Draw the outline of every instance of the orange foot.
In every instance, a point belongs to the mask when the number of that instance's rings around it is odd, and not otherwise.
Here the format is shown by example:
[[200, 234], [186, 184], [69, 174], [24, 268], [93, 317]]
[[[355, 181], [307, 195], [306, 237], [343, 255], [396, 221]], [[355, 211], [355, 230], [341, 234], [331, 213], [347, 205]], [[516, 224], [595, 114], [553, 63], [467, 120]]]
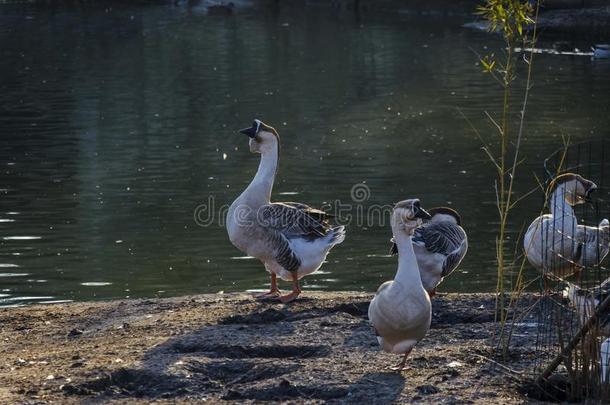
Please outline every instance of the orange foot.
[[281, 295], [278, 297], [281, 302], [284, 303], [288, 303], [293, 301], [299, 296], [301, 292], [300, 290], [295, 290], [297, 291], [293, 291], [290, 293], [285, 295]]
[[281, 292], [279, 289], [275, 289], [268, 292], [254, 295], [254, 297], [258, 300], [263, 300], [276, 299], [281, 296]]

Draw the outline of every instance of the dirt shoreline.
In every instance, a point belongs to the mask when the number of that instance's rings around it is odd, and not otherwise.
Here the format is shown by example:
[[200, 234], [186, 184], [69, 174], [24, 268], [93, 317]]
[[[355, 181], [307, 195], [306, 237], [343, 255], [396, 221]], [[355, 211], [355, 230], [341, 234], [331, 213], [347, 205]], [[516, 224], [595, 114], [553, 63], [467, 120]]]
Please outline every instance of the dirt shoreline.
[[[409, 369], [400, 374], [383, 369], [399, 360], [397, 356], [381, 353], [366, 317], [370, 293], [309, 292], [292, 304], [259, 303], [246, 293], [192, 296], [179, 298], [76, 303], [0, 309], [1, 340], [0, 385], [0, 403], [153, 403], [230, 402], [289, 401], [293, 403], [386, 403], [390, 402], [504, 404], [529, 402], [527, 398], [518, 392], [519, 384], [490, 360], [493, 355], [489, 347], [491, 333], [494, 329], [494, 297], [490, 294], [445, 294], [435, 299], [432, 327], [427, 337], [417, 346], [409, 361]], [[521, 367], [533, 349], [524, 344], [515, 357], [519, 359], [512, 367]]]

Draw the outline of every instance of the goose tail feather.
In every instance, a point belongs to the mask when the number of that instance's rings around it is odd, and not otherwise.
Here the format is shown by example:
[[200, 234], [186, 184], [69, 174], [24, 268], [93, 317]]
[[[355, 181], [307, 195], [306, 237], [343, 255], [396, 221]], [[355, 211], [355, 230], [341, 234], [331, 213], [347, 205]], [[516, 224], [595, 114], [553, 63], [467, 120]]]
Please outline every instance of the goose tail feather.
[[329, 244], [334, 245], [339, 244], [343, 242], [345, 238], [345, 227], [343, 226], [338, 226], [331, 229], [328, 234], [328, 240]]

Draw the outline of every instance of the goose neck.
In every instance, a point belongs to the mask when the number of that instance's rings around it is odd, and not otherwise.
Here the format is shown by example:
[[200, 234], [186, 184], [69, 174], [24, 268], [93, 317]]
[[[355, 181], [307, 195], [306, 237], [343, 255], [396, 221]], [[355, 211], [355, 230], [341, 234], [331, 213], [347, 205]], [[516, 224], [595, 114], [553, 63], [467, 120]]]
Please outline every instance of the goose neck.
[[252, 203], [257, 203], [261, 205], [269, 203], [271, 195], [278, 164], [278, 153], [277, 144], [268, 150], [262, 151], [259, 165], [256, 174], [244, 193]]
[[567, 202], [566, 197], [566, 192], [565, 186], [560, 186], [551, 196], [551, 206], [550, 208], [552, 213], [555, 218], [566, 217], [574, 217], [574, 212], [573, 207]]
[[411, 289], [419, 288], [423, 289], [421, 278], [417, 262], [413, 248], [412, 239], [411, 235], [408, 235], [403, 232], [399, 232], [394, 235], [394, 239], [398, 247], [399, 254], [398, 263], [398, 270], [395, 277], [395, 281], [398, 281], [403, 287]]

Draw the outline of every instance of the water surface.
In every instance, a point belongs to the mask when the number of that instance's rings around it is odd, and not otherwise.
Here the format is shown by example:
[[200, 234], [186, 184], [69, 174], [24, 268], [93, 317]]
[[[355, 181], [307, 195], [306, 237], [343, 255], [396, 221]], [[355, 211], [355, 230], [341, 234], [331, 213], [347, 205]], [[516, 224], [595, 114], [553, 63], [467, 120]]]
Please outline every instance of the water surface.
[[[175, 295], [263, 288], [268, 281], [262, 266], [232, 247], [219, 220], [204, 228], [194, 221], [195, 208], [214, 199], [213, 213], [237, 197], [255, 173], [259, 157], [248, 153], [247, 139], [235, 131], [258, 117], [277, 127], [282, 137], [282, 156], [273, 198], [319, 205], [336, 201], [352, 204], [351, 187], [364, 182], [369, 191], [359, 205], [364, 209], [418, 196], [425, 206], [449, 205], [460, 211], [470, 238], [470, 251], [459, 270], [442, 285], [441, 291], [489, 291], [494, 289], [494, 225], [496, 221], [492, 169], [481, 149], [481, 144], [462, 114], [488, 139], [496, 138], [483, 112], [498, 113], [501, 89], [477, 64], [477, 53], [502, 52], [498, 37], [462, 28], [470, 16], [424, 16], [409, 14], [368, 16], [334, 15], [326, 8], [306, 8], [291, 12], [245, 12], [230, 16], [207, 16], [199, 10], [161, 6], [118, 8], [57, 9], [1, 6], [0, 23], [0, 304]], [[610, 66], [584, 57], [537, 54], [518, 191], [523, 193], [535, 185], [533, 173], [541, 172], [542, 158], [562, 145], [562, 135], [574, 141], [605, 138], [609, 122]], [[390, 227], [351, 222], [346, 242], [334, 249], [322, 271], [303, 280], [305, 289], [372, 290], [395, 272], [395, 260], [387, 256]], [[511, 238], [516, 239], [523, 223], [537, 214], [540, 204], [539, 193], [521, 203], [510, 226]]]

